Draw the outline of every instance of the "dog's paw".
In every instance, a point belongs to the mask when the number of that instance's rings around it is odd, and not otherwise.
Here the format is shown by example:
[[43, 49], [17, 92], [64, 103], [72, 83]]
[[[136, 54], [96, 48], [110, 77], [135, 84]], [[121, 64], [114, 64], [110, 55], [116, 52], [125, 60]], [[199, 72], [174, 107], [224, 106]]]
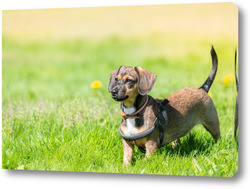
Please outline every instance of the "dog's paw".
[[128, 161], [124, 161], [123, 164], [124, 169], [125, 167], [129, 167], [131, 164], [132, 163]]
[[173, 141], [172, 142], [172, 147], [173, 149], [180, 145], [181, 143], [179, 138]]

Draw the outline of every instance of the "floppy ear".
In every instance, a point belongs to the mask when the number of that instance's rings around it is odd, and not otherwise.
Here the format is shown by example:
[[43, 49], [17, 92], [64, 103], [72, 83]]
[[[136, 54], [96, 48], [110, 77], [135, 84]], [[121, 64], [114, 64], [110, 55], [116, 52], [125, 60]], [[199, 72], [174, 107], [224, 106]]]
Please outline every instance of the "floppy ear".
[[119, 68], [111, 72], [110, 77], [108, 89], [110, 93], [111, 91], [114, 86], [115, 82], [115, 78], [119, 72], [120, 70], [123, 66], [120, 66]]
[[144, 95], [150, 92], [153, 86], [157, 76], [153, 73], [152, 73], [149, 71], [141, 67], [135, 67], [135, 71], [136, 71], [138, 76], [137, 85], [138, 90], [139, 94]]

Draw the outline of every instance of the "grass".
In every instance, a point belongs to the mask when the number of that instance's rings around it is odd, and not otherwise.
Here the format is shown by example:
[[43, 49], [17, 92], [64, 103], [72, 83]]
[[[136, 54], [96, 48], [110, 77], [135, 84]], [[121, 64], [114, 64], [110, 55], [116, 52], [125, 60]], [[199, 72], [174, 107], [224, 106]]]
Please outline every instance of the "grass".
[[[211, 66], [210, 50], [211, 44], [205, 40], [190, 40], [183, 44], [180, 42], [174, 43], [174, 39], [153, 35], [135, 38], [122, 38], [115, 36], [98, 41], [84, 39], [45, 41], [40, 40], [32, 41], [13, 40], [4, 34], [3, 39], [3, 65], [2, 72], [3, 82], [2, 107], [3, 111], [2, 120], [2, 169], [11, 169], [94, 172], [145, 174], [179, 175], [200, 176], [215, 176], [232, 177], [238, 170], [238, 144], [233, 135], [235, 96], [235, 85], [225, 86], [223, 82], [223, 77], [228, 74], [233, 74], [234, 48], [231, 41], [221, 39], [215, 42], [214, 46], [219, 58], [219, 67], [216, 78], [210, 91], [220, 119], [221, 138], [216, 144], [212, 139], [211, 135], [200, 125], [196, 126], [189, 134], [181, 139], [182, 145], [173, 150], [170, 144], [160, 149], [150, 158], [145, 161], [144, 156], [136, 147], [131, 166], [124, 168], [122, 164], [122, 145], [118, 130], [121, 119], [119, 104], [111, 99], [107, 89], [110, 72], [122, 65], [141, 66], [157, 74], [157, 80], [150, 95], [156, 98], [163, 98], [184, 87], [200, 87], [208, 76]], [[102, 82], [102, 87], [97, 89], [90, 88], [93, 80], [98, 80]]]

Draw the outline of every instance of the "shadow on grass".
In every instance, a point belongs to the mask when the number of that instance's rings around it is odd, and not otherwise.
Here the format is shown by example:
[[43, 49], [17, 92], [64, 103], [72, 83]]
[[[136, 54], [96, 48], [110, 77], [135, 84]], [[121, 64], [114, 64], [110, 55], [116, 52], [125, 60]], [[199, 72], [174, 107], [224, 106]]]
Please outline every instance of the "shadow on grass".
[[[181, 144], [177, 146], [177, 147], [173, 149], [171, 143], [157, 150], [156, 154], [160, 155], [171, 156], [175, 156], [188, 157], [188, 156], [192, 157], [196, 157], [202, 155], [208, 156], [213, 150], [213, 146], [217, 143], [216, 142], [211, 136], [207, 137], [196, 136], [196, 132], [191, 132], [191, 133], [181, 139]], [[135, 149], [131, 164], [136, 166], [136, 161], [139, 159], [143, 159], [145, 158], [145, 154], [141, 152], [140, 151], [137, 147], [133, 148]]]
[[201, 155], [209, 155], [212, 150], [214, 144], [216, 144], [216, 142], [212, 137], [209, 139], [204, 137], [204, 138], [199, 137], [194, 133], [190, 133], [190, 134], [182, 138], [181, 139], [181, 144], [177, 146], [177, 147], [173, 149], [171, 144], [169, 144], [164, 147], [160, 149], [158, 153], [162, 154], [165, 153], [167, 157], [168, 156], [176, 155], [181, 156], [191, 156], [195, 157]]
[[[177, 147], [173, 149], [171, 143], [170, 143], [165, 146], [164, 146], [156, 151], [156, 155], [168, 157], [178, 156], [181, 157], [191, 157], [208, 156], [214, 153], [215, 153], [216, 149], [218, 149], [218, 145], [220, 146], [223, 142], [221, 139], [217, 141], [215, 141], [211, 135], [206, 135], [208, 136], [201, 135], [195, 132], [192, 132], [188, 134], [188, 135], [181, 138], [181, 144], [177, 146]], [[133, 155], [131, 164], [136, 166], [136, 161], [145, 159], [145, 153], [142, 153], [135, 145], [134, 151], [134, 155]]]

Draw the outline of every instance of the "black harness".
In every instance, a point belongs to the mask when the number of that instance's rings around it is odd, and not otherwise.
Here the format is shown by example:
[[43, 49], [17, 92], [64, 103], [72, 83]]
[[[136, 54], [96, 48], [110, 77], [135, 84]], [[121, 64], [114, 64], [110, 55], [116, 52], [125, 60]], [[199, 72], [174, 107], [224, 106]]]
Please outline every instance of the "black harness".
[[[165, 105], [169, 102], [168, 99], [165, 98], [160, 104], [159, 102], [158, 113], [156, 116], [156, 118], [153, 125], [150, 129], [147, 130], [133, 135], [127, 136], [121, 131], [120, 126], [119, 128], [119, 132], [122, 138], [128, 141], [134, 141], [145, 137], [153, 133], [157, 128], [159, 129], [160, 139], [160, 143], [158, 147], [158, 148], [162, 147], [162, 143], [164, 138], [164, 134], [166, 121], [163, 115], [163, 111], [165, 110]], [[138, 147], [141, 152], [146, 153], [146, 152], [145, 148], [141, 147]]]

